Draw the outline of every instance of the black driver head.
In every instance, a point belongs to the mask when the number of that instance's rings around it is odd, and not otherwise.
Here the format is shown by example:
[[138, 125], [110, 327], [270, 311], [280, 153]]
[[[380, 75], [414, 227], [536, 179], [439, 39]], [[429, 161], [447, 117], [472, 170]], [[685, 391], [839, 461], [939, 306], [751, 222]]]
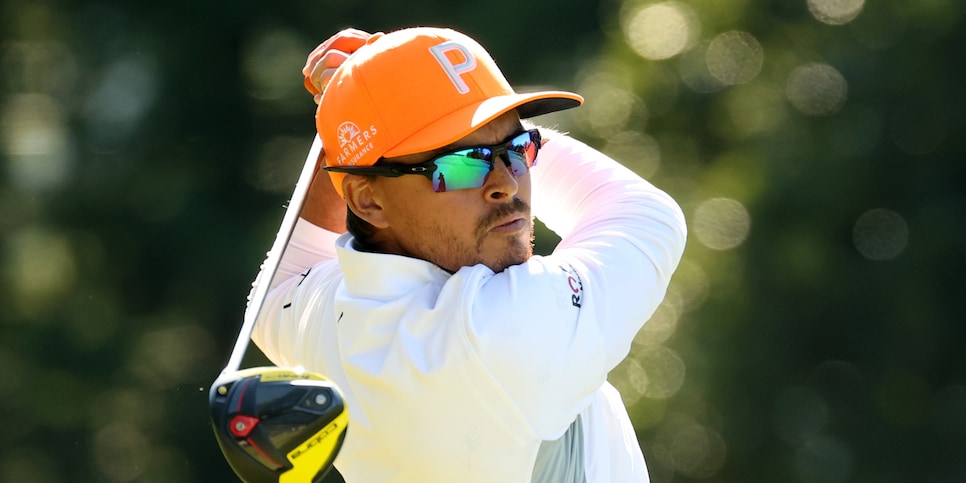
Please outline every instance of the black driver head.
[[222, 374], [213, 384], [209, 396], [209, 401], [214, 432], [224, 455], [235, 473], [245, 482], [256, 483], [319, 482], [331, 467], [344, 439], [348, 421], [348, 416], [342, 396], [334, 384], [321, 376], [296, 370], [273, 367], [259, 367]]

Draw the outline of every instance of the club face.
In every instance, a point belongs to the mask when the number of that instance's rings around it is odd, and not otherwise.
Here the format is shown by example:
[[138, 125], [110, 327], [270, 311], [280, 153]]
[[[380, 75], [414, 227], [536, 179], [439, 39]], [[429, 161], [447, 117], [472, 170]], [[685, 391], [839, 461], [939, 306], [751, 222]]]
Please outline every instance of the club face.
[[318, 375], [274, 367], [248, 369], [222, 375], [212, 386], [209, 397], [214, 432], [224, 455], [235, 472], [242, 480], [250, 483], [319, 481], [331, 466], [344, 439], [348, 418], [342, 397], [335, 385]]

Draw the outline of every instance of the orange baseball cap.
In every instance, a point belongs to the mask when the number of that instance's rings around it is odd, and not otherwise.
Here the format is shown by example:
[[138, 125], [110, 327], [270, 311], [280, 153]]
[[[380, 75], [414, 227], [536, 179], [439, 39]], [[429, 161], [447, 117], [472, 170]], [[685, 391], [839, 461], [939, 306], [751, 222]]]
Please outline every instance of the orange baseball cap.
[[[316, 112], [316, 126], [324, 147], [326, 166], [371, 166], [383, 157], [394, 157], [433, 150], [453, 143], [506, 112], [516, 109], [522, 119], [580, 106], [584, 98], [574, 93], [559, 91], [516, 93], [485, 49], [470, 37], [450, 29], [418, 27], [373, 36], [341, 65], [327, 85]], [[345, 174], [329, 172], [330, 177], [340, 195]]]

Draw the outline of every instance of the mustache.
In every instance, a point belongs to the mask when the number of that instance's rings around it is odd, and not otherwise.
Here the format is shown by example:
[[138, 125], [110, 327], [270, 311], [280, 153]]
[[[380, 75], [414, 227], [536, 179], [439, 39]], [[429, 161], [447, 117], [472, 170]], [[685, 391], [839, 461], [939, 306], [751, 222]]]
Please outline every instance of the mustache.
[[486, 229], [502, 219], [508, 216], [519, 213], [529, 216], [530, 212], [530, 205], [519, 198], [513, 198], [509, 203], [503, 204], [493, 210], [485, 215], [479, 220], [478, 227], [478, 232], [483, 233]]

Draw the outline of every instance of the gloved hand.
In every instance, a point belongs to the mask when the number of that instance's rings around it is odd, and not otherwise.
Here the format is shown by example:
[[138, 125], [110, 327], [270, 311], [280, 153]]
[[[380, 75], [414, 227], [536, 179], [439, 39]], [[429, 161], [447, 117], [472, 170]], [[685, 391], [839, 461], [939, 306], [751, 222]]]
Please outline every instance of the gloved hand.
[[323, 93], [327, 84], [337, 69], [349, 56], [366, 43], [372, 34], [357, 29], [349, 28], [337, 33], [315, 48], [309, 55], [302, 71], [304, 78], [304, 84], [306, 88], [313, 96], [315, 103], [319, 104]]
[[[353, 53], [365, 44], [372, 35], [361, 30], [349, 28], [337, 33], [319, 45], [310, 53], [302, 70], [305, 88], [313, 95], [315, 103], [319, 104], [326, 86], [339, 66]], [[324, 151], [321, 151], [319, 157], [316, 161], [315, 172], [306, 200], [300, 215], [309, 222], [333, 232], [340, 233], [345, 232], [346, 204], [332, 186], [328, 173], [320, 168], [324, 163]]]

